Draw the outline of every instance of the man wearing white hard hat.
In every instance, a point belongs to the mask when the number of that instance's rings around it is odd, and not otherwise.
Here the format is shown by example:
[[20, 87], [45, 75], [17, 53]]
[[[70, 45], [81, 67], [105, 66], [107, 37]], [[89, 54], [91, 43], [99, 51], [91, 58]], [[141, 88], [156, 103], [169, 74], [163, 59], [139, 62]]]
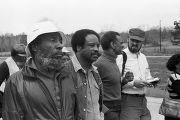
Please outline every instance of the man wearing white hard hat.
[[31, 31], [27, 36], [27, 44], [28, 42], [27, 49], [30, 54], [30, 56], [23, 69], [20, 71], [12, 75], [8, 80], [5, 90], [3, 110], [3, 119], [6, 120], [64, 120], [64, 115], [62, 114], [64, 109], [63, 107], [61, 94], [63, 90], [61, 90], [61, 81], [57, 80], [63, 75], [65, 75], [62, 70], [63, 58], [62, 60], [63, 54], [62, 49], [64, 45], [64, 41], [62, 36], [58, 29], [52, 22], [47, 21], [43, 22], [37, 24]]

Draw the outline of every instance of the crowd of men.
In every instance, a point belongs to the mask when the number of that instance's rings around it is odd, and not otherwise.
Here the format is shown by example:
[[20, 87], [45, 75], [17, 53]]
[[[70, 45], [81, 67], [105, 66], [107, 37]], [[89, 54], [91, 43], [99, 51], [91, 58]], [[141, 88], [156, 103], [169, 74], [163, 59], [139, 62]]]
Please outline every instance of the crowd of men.
[[[64, 38], [61, 31], [52, 22], [47, 21], [41, 22], [34, 26], [27, 36], [27, 47], [16, 47], [11, 50], [15, 50], [15, 58], [11, 51], [11, 61], [7, 63], [8, 59], [0, 65], [0, 83], [5, 82], [5, 87], [2, 104], [2, 114], [3, 120], [151, 120], [151, 116], [147, 106], [147, 101], [145, 95], [146, 88], [154, 86], [147, 80], [153, 78], [151, 75], [146, 57], [140, 50], [145, 39], [145, 32], [138, 28], [133, 28], [129, 30], [128, 45], [124, 50], [124, 44], [120, 34], [115, 31], [108, 31], [101, 37], [94, 30], [86, 29], [77, 30], [73, 35], [71, 40], [71, 44], [74, 54], [70, 58], [65, 55], [67, 51], [63, 51], [65, 45]], [[103, 52], [99, 57], [99, 46], [102, 46]], [[16, 68], [13, 72], [11, 68]], [[20, 66], [19, 63], [23, 63]]]

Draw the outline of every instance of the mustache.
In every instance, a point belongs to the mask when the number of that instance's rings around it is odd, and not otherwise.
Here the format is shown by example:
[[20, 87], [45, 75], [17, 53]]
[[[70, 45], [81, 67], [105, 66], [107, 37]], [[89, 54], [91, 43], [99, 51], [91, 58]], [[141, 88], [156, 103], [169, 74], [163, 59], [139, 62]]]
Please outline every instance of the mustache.
[[58, 53], [50, 54], [46, 57], [53, 58], [60, 58], [64, 56], [65, 54], [62, 52], [56, 52]]
[[138, 47], [138, 45], [132, 45], [132, 47]]
[[133, 47], [139, 47], [136, 45], [132, 45], [134, 46], [130, 46]]

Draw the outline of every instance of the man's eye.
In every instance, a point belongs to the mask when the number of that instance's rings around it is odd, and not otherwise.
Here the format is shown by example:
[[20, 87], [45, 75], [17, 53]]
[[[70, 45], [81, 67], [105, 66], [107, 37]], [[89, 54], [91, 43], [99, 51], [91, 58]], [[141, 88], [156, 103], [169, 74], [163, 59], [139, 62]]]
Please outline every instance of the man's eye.
[[54, 42], [58, 41], [62, 42], [61, 41], [59, 37], [53, 37], [49, 39]]
[[93, 44], [89, 44], [89, 46], [93, 47], [95, 45]]

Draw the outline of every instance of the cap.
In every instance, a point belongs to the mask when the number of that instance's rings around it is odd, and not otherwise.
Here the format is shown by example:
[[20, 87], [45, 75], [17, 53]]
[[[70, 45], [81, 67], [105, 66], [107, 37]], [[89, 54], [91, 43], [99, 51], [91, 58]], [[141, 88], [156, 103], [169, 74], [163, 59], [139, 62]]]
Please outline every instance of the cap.
[[133, 28], [129, 30], [129, 38], [132, 39], [139, 40], [140, 41], [144, 41], [145, 39], [145, 32], [142, 30], [138, 28]]
[[12, 47], [11, 52], [11, 56], [16, 56], [25, 57], [26, 56], [26, 52], [25, 50], [26, 46], [23, 44], [16, 44]]
[[56, 32], [60, 32], [57, 26], [50, 21], [43, 21], [45, 22], [40, 22], [32, 27], [32, 28], [27, 35], [27, 43], [28, 45], [37, 37], [42, 34], [47, 33]]

